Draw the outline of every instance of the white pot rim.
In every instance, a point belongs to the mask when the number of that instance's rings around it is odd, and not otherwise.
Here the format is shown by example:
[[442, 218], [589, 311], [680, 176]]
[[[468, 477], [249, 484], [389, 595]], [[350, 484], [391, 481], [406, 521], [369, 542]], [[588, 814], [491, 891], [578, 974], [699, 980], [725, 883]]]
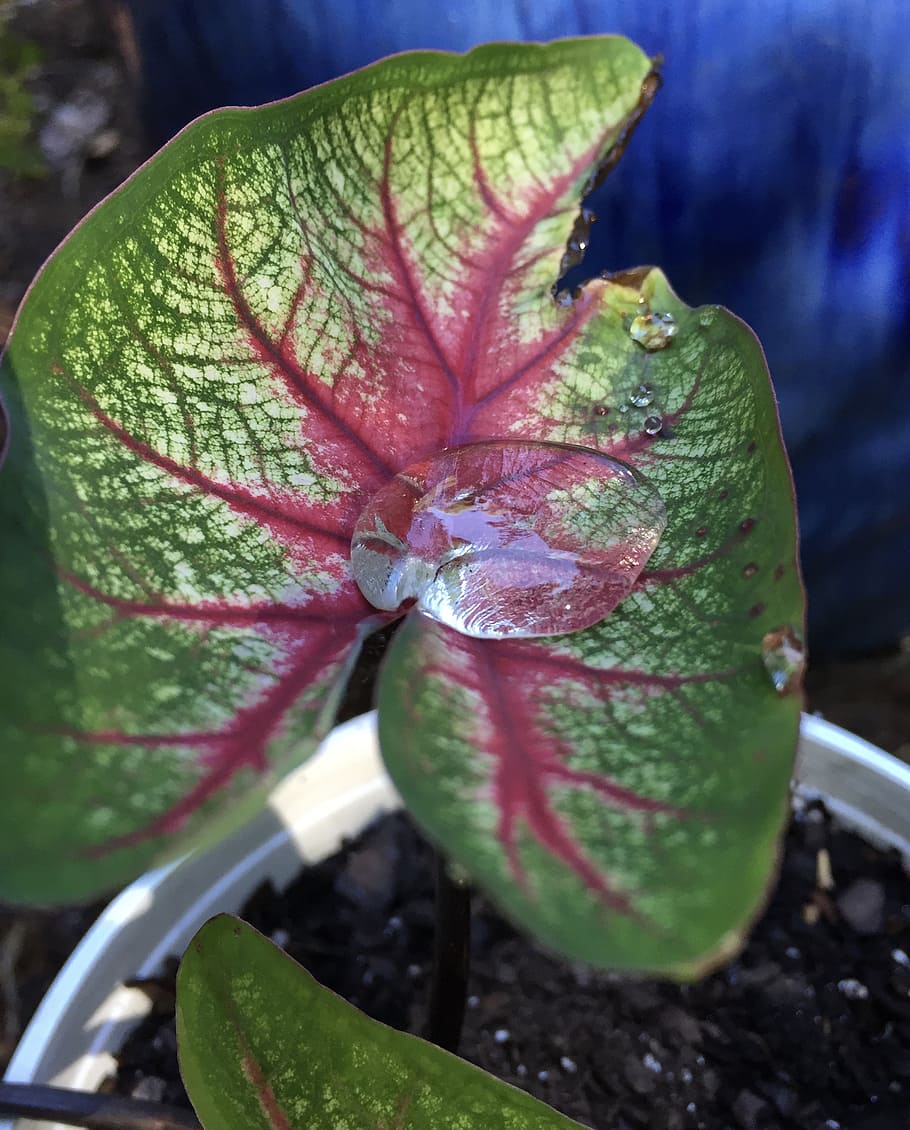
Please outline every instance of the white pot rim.
[[[311, 759], [282, 782], [271, 795], [268, 809], [221, 845], [146, 873], [114, 899], [83, 938], [55, 980], [29, 1024], [4, 1076], [9, 1082], [48, 1082], [84, 1090], [94, 1089], [115, 1068], [111, 1052], [149, 1009], [149, 1000], [140, 990], [109, 986], [126, 978], [153, 976], [167, 956], [182, 951], [200, 925], [219, 910], [237, 910], [265, 876], [281, 887], [291, 880], [301, 864], [328, 856], [378, 814], [401, 806], [379, 758], [375, 712], [351, 720], [334, 730]], [[820, 796], [835, 817], [877, 845], [896, 848], [910, 860], [910, 768], [877, 747], [818, 717], [803, 715], [794, 779], [795, 794], [805, 800]], [[0, 1123], [0, 1130], [65, 1130], [61, 1125], [21, 1121]], [[74, 1056], [71, 1047], [88, 1049]]]

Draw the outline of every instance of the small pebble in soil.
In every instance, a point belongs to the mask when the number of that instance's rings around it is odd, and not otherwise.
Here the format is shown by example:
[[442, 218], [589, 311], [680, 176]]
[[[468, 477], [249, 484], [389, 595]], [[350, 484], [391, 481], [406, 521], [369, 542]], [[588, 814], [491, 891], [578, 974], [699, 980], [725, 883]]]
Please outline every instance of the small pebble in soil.
[[866, 1000], [869, 996], [869, 991], [866, 985], [854, 978], [848, 978], [838, 981], [837, 986], [841, 993], [850, 1000]]
[[885, 894], [881, 884], [871, 879], [856, 879], [837, 900], [837, 907], [845, 921], [859, 934], [876, 934], [881, 930], [884, 916]]
[[140, 1078], [131, 1090], [131, 1095], [134, 1099], [152, 1102], [161, 1102], [165, 1096], [167, 1084], [165, 1079], [150, 1075]]

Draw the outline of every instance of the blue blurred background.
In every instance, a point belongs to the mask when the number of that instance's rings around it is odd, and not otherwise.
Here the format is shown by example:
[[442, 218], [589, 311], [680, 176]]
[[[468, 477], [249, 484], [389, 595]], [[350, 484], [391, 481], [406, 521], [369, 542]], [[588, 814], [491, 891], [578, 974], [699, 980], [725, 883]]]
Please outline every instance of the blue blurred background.
[[406, 0], [127, 0], [142, 63], [146, 123], [160, 142], [194, 116], [217, 105], [259, 103], [295, 92], [396, 51], [415, 48], [463, 49], [492, 38], [541, 40], [602, 32], [626, 33], [651, 54], [663, 53], [665, 86], [621, 163], [591, 203], [599, 218], [585, 265], [588, 274], [644, 263], [660, 264], [687, 303], [724, 303], [753, 326], [766, 346], [800, 501], [803, 564], [810, 600], [810, 646], [817, 655], [859, 653], [893, 643], [910, 629], [910, 131], [910, 66], [905, 62], [909, 0], [621, 0], [506, 0], [494, 7]]

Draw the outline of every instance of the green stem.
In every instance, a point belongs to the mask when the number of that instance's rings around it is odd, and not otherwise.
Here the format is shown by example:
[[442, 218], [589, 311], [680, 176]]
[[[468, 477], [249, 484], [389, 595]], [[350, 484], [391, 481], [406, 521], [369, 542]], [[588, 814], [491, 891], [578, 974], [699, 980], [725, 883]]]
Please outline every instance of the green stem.
[[467, 883], [453, 878], [447, 868], [445, 858], [436, 854], [436, 903], [434, 949], [427, 1036], [436, 1045], [453, 1053], [457, 1051], [464, 1019], [470, 959], [470, 889]]
[[8, 1115], [55, 1121], [66, 1125], [83, 1127], [87, 1130], [200, 1130], [200, 1124], [192, 1112], [151, 1102], [132, 1099], [114, 1095], [75, 1091], [53, 1086], [0, 1082], [0, 1112]]

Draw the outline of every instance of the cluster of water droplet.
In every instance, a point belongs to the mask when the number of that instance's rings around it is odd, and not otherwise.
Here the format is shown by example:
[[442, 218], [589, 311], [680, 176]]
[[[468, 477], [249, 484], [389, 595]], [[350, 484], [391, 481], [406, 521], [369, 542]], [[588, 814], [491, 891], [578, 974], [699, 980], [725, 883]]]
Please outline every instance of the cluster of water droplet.
[[[624, 325], [631, 338], [647, 352], [654, 352], [667, 348], [678, 331], [678, 325], [674, 316], [668, 312], [652, 311], [645, 301], [640, 299], [638, 313], [626, 315]], [[643, 383], [629, 396], [628, 404], [620, 407], [620, 412], [627, 412], [630, 407], [644, 409], [653, 407], [656, 393], [650, 384]], [[654, 436], [660, 434], [664, 427], [663, 419], [659, 412], [653, 410], [644, 417], [641, 427], [644, 434]]]
[[[627, 413], [630, 408], [647, 409], [654, 405], [656, 394], [653, 386], [647, 383], [642, 383], [629, 395], [627, 403], [620, 405], [620, 413]], [[642, 419], [641, 429], [646, 435], [653, 436], [658, 435], [662, 430], [664, 425], [662, 416], [657, 412], [652, 411]]]
[[562, 444], [490, 441], [449, 449], [406, 468], [370, 500], [357, 522], [352, 539], [351, 558], [354, 577], [365, 598], [377, 608], [393, 611], [412, 603], [425, 614], [469, 636], [481, 638], [530, 637], [578, 631], [602, 620], [629, 593], [666, 526], [666, 508], [654, 485], [626, 464], [596, 451]]

